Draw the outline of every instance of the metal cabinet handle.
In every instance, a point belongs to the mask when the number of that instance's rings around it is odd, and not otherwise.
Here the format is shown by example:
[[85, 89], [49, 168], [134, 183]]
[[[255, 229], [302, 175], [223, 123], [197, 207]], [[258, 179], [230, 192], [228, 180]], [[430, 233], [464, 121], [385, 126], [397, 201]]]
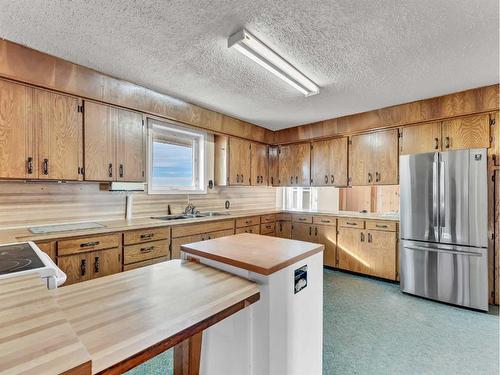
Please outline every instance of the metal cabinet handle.
[[352, 225], [357, 226], [357, 223], [353, 222], [346, 222], [347, 225]]
[[243, 183], [244, 181], [244, 176], [245, 175], [241, 174], [241, 181], [239, 182]]
[[324, 223], [330, 223], [331, 221], [330, 220], [326, 220], [322, 219], [321, 222]]
[[297, 185], [298, 183], [298, 176], [295, 176], [295, 179]]
[[81, 248], [90, 247], [96, 246], [100, 244], [100, 241], [95, 241], [91, 242], [81, 243], [80, 246]]
[[141, 248], [140, 251], [142, 253], [148, 253], [154, 250], [155, 246], [148, 246], [150, 247]]
[[375, 173], [376, 177], [376, 182], [380, 182], [381, 176], [379, 172], [377, 172]]
[[108, 168], [108, 176], [111, 177], [113, 176], [113, 168], [112, 163], [109, 163]]
[[154, 237], [154, 233], [145, 233], [147, 234], [143, 234], [139, 237], [142, 239], [149, 239], [153, 237]]
[[387, 227], [389, 226], [385, 225], [376, 224], [376, 227], [379, 228], [389, 228]]
[[368, 238], [367, 242], [370, 243], [372, 242], [372, 237], [371, 233], [368, 233]]
[[86, 274], [86, 261], [87, 260], [83, 259], [82, 258], [80, 268], [81, 276], [85, 276]]
[[439, 138], [435, 137], [434, 140], [435, 143], [434, 148], [435, 149], [437, 150], [439, 147]]
[[95, 256], [94, 269], [95, 273], [98, 273], [100, 269], [100, 263], [98, 255], [96, 258]]
[[305, 221], [308, 219], [304, 218], [298, 218], [298, 221]]
[[360, 241], [363, 242], [364, 242], [365, 238], [364, 233], [362, 232], [360, 232]]
[[309, 227], [309, 235], [312, 235], [312, 227]]
[[49, 163], [48, 159], [44, 159], [43, 162], [43, 173], [44, 175], [48, 175], [49, 174], [48, 165], [48, 161]]
[[329, 176], [325, 175], [325, 184], [329, 183], [328, 182], [328, 177]]
[[28, 157], [27, 160], [27, 172], [28, 174], [32, 174], [33, 172], [33, 157]]
[[290, 183], [293, 184], [293, 176], [291, 176], [290, 179]]
[[275, 177], [271, 176], [271, 185], [274, 185], [274, 178]]
[[371, 183], [372, 181], [372, 174], [370, 173], [368, 173], [368, 183]]
[[331, 178], [331, 182], [333, 185], [334, 181], [334, 176], [332, 173]]
[[282, 223], [280, 223], [279, 228], [280, 232], [281, 231], [283, 230], [282, 226]]
[[212, 239], [212, 238], [209, 234], [208, 239]]
[[319, 228], [315, 227], [315, 236], [319, 235], [318, 234], [318, 229]]
[[445, 137], [445, 146], [446, 148], [450, 148], [450, 137], [446, 136], [448, 137]]
[[121, 164], [119, 166], [119, 177], [122, 177], [120, 178], [124, 177], [124, 166], [125, 165]]

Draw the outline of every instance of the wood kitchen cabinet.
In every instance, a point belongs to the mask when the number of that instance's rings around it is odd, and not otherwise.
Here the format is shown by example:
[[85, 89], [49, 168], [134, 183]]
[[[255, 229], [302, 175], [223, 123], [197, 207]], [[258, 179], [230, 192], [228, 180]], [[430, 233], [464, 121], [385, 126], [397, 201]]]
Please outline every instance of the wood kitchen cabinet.
[[313, 228], [312, 224], [306, 223], [293, 222], [292, 225], [292, 239], [302, 241], [309, 242], [313, 242]]
[[279, 178], [281, 186], [310, 186], [310, 181], [311, 177], [310, 172], [310, 165], [311, 147], [309, 143], [301, 143], [299, 144], [295, 144], [280, 146], [279, 157]]
[[344, 138], [339, 138], [313, 142], [311, 149], [311, 185], [318, 186], [347, 186], [347, 169], [348, 147], [348, 140], [345, 136]]
[[279, 146], [269, 146], [268, 157], [269, 168], [268, 169], [268, 181], [271, 186], [280, 186], [279, 175]]
[[181, 252], [181, 246], [190, 243], [202, 241], [233, 235], [234, 233], [234, 229], [225, 229], [227, 230], [215, 231], [201, 234], [197, 234], [183, 237], [175, 238], [172, 239], [172, 244], [171, 259], [179, 259]]
[[486, 148], [490, 147], [490, 119], [488, 114], [483, 114], [458, 118], [442, 122], [442, 147], [443, 151], [473, 148]]
[[277, 221], [276, 224], [276, 237], [292, 239], [292, 231], [291, 226], [292, 228], [292, 223], [289, 221]]
[[430, 123], [419, 125], [403, 127], [400, 131], [400, 138], [399, 142], [400, 146], [400, 155], [422, 153], [440, 151], [441, 149], [441, 122], [433, 122]]
[[144, 181], [144, 164], [145, 156], [143, 118], [141, 114], [93, 102], [85, 102], [85, 125], [84, 129], [85, 135], [84, 149], [85, 153], [85, 179], [89, 181], [127, 181], [131, 182]]
[[251, 143], [251, 185], [261, 186], [268, 184], [268, 146], [264, 144], [256, 143]]
[[75, 283], [84, 281], [89, 280], [91, 276], [90, 265], [90, 253], [84, 253], [80, 254], [76, 254], [57, 258], [57, 264], [60, 269], [65, 273], [67, 277], [66, 281], [63, 285], [70, 285]]
[[90, 278], [96, 278], [105, 276], [117, 273], [122, 271], [122, 252], [121, 248], [112, 248], [114, 249], [109, 249], [91, 252], [89, 255], [91, 268], [89, 273], [91, 274]]
[[373, 185], [398, 184], [398, 129], [389, 130], [353, 136], [350, 138], [351, 146], [349, 149], [349, 171], [350, 185], [354, 186], [363, 185]]
[[215, 135], [215, 184], [221, 186], [246, 186], [250, 185], [251, 179], [251, 142], [242, 139], [220, 135]]

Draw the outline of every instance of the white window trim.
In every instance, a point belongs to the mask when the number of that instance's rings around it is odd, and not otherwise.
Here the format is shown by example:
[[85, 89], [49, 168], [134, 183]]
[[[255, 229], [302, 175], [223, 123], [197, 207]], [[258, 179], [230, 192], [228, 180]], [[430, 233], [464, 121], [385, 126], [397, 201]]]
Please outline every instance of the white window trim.
[[[172, 121], [164, 121], [148, 118], [147, 171], [147, 194], [207, 194], [207, 185], [206, 181], [207, 175], [207, 133], [187, 127]], [[186, 139], [192, 139], [193, 137], [201, 140], [197, 143], [200, 149], [193, 153], [195, 160], [193, 160], [193, 165], [198, 166], [198, 170], [194, 177], [198, 179], [196, 187], [170, 187], [154, 188], [152, 183], [153, 147], [153, 141], [156, 139], [163, 139], [173, 141], [174, 143], [187, 144]], [[155, 135], [163, 133], [161, 137]], [[200, 157], [199, 162], [195, 159]], [[186, 136], [184, 141], [182, 135]]]

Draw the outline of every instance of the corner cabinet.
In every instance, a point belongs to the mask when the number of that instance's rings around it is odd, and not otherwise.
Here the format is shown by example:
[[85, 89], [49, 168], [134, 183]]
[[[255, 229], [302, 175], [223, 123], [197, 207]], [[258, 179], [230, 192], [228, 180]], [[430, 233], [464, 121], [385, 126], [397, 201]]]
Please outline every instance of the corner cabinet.
[[311, 147], [310, 143], [301, 143], [299, 144], [284, 145], [279, 147], [279, 178], [281, 186], [310, 186], [311, 180], [310, 168], [311, 160]]
[[6, 81], [0, 81], [0, 178], [14, 179], [16, 178], [50, 180], [81, 180], [82, 144], [82, 130], [81, 101], [76, 98], [26, 86]]
[[279, 181], [279, 146], [269, 146], [268, 157], [268, 166], [269, 164], [268, 173], [268, 177], [269, 185], [274, 186], [279, 186], [280, 182]]
[[313, 142], [311, 145], [311, 185], [316, 186], [347, 186], [347, 170], [348, 148], [348, 138], [338, 138], [334, 139]]
[[85, 158], [85, 181], [116, 181], [141, 182], [145, 180], [144, 173], [145, 145], [143, 116], [138, 113], [92, 102], [85, 102], [84, 113], [85, 122], [84, 128], [85, 140], [84, 144]]
[[350, 138], [349, 157], [349, 185], [353, 186], [362, 185], [393, 185], [398, 184], [398, 129], [383, 131], [353, 136]]

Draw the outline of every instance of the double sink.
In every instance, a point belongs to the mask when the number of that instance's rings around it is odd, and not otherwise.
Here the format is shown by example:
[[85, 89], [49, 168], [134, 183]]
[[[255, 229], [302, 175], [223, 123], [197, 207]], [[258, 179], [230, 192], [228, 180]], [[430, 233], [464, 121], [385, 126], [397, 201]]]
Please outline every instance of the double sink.
[[227, 216], [229, 215], [229, 213], [219, 212], [206, 212], [202, 213], [188, 214], [173, 215], [159, 216], [155, 217], [151, 217], [151, 219], [164, 220], [164, 221], [177, 220], [192, 219], [208, 217]]

